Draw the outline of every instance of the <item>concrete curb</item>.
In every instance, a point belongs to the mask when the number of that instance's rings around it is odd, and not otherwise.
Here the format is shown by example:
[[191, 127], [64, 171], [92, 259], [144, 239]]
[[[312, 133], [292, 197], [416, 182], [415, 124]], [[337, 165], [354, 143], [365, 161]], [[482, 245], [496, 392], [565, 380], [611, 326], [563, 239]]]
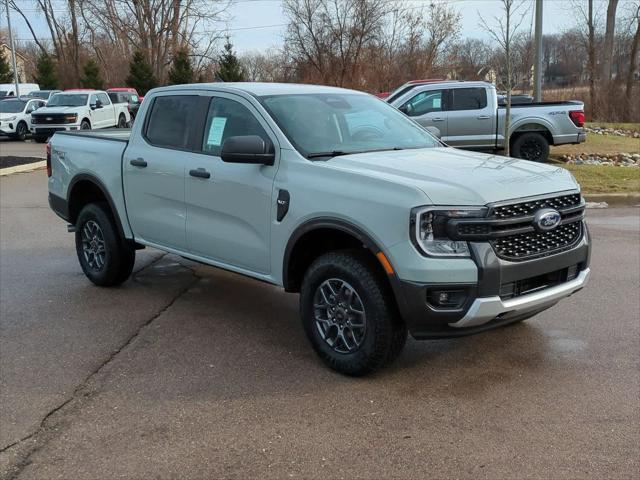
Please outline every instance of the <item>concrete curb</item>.
[[613, 206], [636, 206], [640, 205], [640, 193], [600, 193], [598, 194], [583, 194], [586, 201], [600, 203], [604, 202]]
[[21, 173], [28, 172], [40, 169], [46, 167], [46, 160], [36, 162], [10, 167], [0, 169], [0, 176], [4, 176], [17, 173]]

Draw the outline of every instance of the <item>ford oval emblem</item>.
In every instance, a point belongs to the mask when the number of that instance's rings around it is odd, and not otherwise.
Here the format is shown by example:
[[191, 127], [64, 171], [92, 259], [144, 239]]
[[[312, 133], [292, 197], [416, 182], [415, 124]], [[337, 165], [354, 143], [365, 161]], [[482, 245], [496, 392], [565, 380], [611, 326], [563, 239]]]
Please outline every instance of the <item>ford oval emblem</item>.
[[560, 224], [561, 220], [561, 216], [559, 212], [553, 209], [542, 209], [536, 213], [533, 223], [535, 228], [541, 231], [549, 231], [554, 229]]

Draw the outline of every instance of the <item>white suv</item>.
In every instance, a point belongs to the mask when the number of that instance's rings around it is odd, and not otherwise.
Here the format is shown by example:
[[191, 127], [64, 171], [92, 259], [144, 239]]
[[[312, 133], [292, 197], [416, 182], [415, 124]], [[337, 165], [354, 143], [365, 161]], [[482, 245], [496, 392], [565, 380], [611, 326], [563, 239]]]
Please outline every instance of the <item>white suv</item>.
[[24, 97], [7, 99], [0, 101], [0, 134], [13, 137], [20, 140], [24, 140], [29, 131], [29, 127], [32, 112], [45, 106], [46, 102], [44, 100], [36, 98], [32, 99]]

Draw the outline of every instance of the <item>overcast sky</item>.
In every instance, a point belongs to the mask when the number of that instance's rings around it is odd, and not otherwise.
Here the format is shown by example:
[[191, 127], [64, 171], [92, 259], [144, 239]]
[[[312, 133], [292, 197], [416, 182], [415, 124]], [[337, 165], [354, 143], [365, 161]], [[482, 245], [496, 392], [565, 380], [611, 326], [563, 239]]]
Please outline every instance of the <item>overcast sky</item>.
[[[281, 0], [239, 0], [229, 9], [230, 20], [221, 25], [222, 29], [228, 28], [235, 48], [240, 52], [256, 50], [264, 50], [270, 47], [282, 45], [285, 19], [282, 12]], [[462, 15], [462, 33], [463, 37], [487, 38], [487, 34], [479, 25], [479, 12], [488, 19], [502, 14], [501, 0], [409, 0], [408, 2], [418, 7], [422, 5], [427, 8], [430, 2], [449, 4]], [[572, 0], [544, 0], [544, 33], [556, 33], [572, 27], [575, 21], [570, 6]], [[39, 37], [48, 37], [46, 25], [43, 18], [36, 10], [33, 2], [29, 0], [17, 0], [18, 5], [29, 15]], [[24, 21], [14, 12], [12, 16], [12, 22], [16, 37], [20, 40], [30, 40], [30, 34]], [[3, 13], [0, 25], [6, 28], [6, 19]], [[523, 24], [523, 28], [530, 28], [531, 18]], [[529, 0], [531, 4], [530, 13], [532, 15], [534, 0]], [[60, 0], [53, 0], [55, 5]], [[626, 1], [622, 0], [621, 5]]]

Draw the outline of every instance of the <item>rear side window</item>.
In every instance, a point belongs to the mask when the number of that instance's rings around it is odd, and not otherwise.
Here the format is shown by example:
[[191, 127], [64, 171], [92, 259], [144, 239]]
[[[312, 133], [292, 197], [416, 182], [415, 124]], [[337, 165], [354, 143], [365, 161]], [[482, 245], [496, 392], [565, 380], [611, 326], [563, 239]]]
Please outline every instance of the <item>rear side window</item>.
[[195, 139], [201, 130], [197, 123], [199, 115], [197, 115], [199, 96], [177, 96], [162, 96], [155, 99], [147, 122], [145, 136], [150, 143], [156, 146], [184, 150], [191, 150]]
[[227, 138], [234, 136], [239, 136], [256, 135], [262, 138], [268, 143], [269, 138], [265, 131], [255, 116], [243, 105], [238, 102], [226, 98], [218, 97], [214, 97], [211, 101], [205, 125], [203, 142], [202, 143], [202, 151], [219, 157], [222, 145]]
[[485, 108], [487, 105], [487, 96], [485, 88], [461, 88], [452, 90], [452, 104], [450, 110], [476, 110]]
[[108, 105], [111, 103], [107, 94], [105, 93], [100, 93], [98, 94], [98, 98], [102, 103], [104, 105]]

